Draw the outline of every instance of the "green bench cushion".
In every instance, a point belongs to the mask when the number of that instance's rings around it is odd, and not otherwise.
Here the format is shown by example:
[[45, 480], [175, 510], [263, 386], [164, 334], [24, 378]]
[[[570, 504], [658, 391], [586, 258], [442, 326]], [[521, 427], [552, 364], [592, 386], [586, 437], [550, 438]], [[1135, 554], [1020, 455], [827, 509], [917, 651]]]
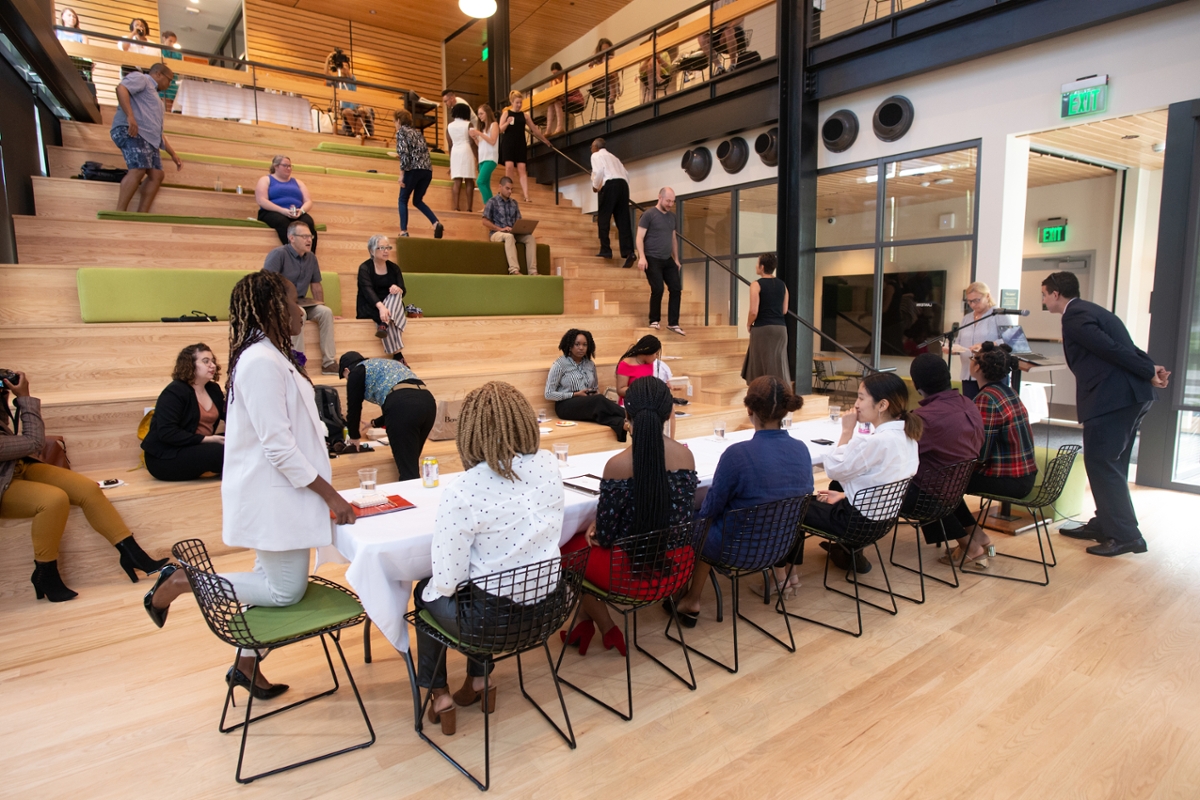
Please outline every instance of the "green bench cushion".
[[[84, 268], [77, 271], [77, 286], [82, 320], [86, 323], [129, 322], [158, 322], [164, 317], [184, 316], [196, 309], [227, 321], [230, 295], [234, 285], [249, 271], [243, 270], [93, 268]], [[336, 273], [327, 272], [323, 275], [324, 303], [337, 315], [341, 315], [340, 279]]]
[[294, 605], [283, 607], [252, 607], [240, 615], [248, 627], [253, 640], [264, 644], [288, 640], [347, 622], [364, 613], [361, 604], [355, 597], [333, 587], [318, 583], [310, 582], [302, 599]]
[[[316, 147], [311, 149], [315, 152], [324, 152], [333, 154], [375, 158], [383, 158], [388, 159], [393, 158], [393, 151], [388, 148], [384, 148], [351, 144], [347, 142], [322, 142]], [[449, 167], [449, 156], [443, 153], [430, 153], [431, 164], [445, 167]]]
[[420, 307], [426, 317], [558, 315], [563, 313], [563, 279], [557, 276], [469, 275], [408, 272], [404, 273], [406, 288], [405, 303]]
[[[407, 276], [408, 272], [492, 275], [508, 275], [508, 265], [503, 244], [487, 241], [436, 239], [425, 237], [399, 237], [394, 240], [396, 261]], [[539, 244], [537, 248], [538, 275], [552, 275], [549, 245]], [[523, 274], [526, 270], [525, 257], [525, 247], [518, 243], [517, 251]]]
[[[229, 218], [183, 215], [175, 215], [122, 211], [99, 211], [96, 218], [104, 220], [131, 221], [161, 223], [236, 227], [269, 228], [267, 224], [256, 219], [242, 218]], [[316, 228], [318, 232], [326, 230], [326, 225], [317, 223]]]

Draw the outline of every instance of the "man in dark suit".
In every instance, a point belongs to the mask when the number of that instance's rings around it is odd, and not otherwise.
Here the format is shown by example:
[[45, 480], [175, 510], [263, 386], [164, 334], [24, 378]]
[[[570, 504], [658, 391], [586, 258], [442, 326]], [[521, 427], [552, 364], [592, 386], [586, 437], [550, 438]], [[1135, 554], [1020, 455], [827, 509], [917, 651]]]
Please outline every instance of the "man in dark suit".
[[1148, 546], [1140, 533], [1128, 486], [1128, 470], [1132, 446], [1141, 422], [1156, 397], [1153, 388], [1167, 387], [1170, 373], [1133, 344], [1127, 329], [1118, 317], [1099, 305], [1080, 299], [1078, 278], [1071, 272], [1055, 272], [1041, 283], [1042, 300], [1047, 310], [1061, 315], [1064, 355], [1077, 383], [1076, 405], [1078, 418], [1083, 425], [1083, 458], [1096, 507], [1096, 515], [1083, 527], [1061, 533], [1072, 538], [1094, 540], [1099, 543], [1086, 549], [1093, 555], [1107, 556], [1146, 552]]

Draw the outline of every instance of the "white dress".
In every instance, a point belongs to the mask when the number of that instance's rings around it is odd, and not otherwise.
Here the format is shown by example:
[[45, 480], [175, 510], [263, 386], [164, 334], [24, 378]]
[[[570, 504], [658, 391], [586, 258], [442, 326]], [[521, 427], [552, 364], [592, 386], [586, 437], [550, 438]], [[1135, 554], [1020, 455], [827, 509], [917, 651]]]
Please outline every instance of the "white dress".
[[477, 174], [476, 164], [468, 132], [470, 127], [469, 121], [463, 120], [455, 120], [447, 126], [448, 135], [452, 143], [450, 162], [451, 179], [463, 178], [474, 180]]

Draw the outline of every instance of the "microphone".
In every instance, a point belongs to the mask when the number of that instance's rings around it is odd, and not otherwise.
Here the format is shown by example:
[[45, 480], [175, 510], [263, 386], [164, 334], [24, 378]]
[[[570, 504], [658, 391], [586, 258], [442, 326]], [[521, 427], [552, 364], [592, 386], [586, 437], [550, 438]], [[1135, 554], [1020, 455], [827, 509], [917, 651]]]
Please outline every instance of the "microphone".
[[1031, 312], [1028, 310], [994, 308], [993, 313], [997, 315], [1004, 315], [1023, 316], [1021, 317], [1029, 316]]

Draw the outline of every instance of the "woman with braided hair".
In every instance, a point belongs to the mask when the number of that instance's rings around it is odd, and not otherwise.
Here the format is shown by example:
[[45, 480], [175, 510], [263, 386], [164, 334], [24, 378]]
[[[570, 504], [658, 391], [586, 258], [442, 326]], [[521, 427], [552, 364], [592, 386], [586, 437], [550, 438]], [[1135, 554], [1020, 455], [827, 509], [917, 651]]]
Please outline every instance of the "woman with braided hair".
[[[554, 455], [541, 449], [536, 413], [522, 394], [509, 383], [492, 381], [467, 394], [459, 416], [456, 444], [465, 471], [445, 489], [438, 507], [432, 545], [432, 577], [418, 582], [413, 594], [414, 607], [428, 611], [445, 631], [458, 634], [456, 586], [469, 579], [558, 558], [564, 514], [564, 488]], [[493, 685], [484, 699], [484, 665], [469, 659], [466, 681], [452, 696], [448, 693], [446, 669], [440, 644], [417, 629], [418, 685], [433, 692], [428, 714], [431, 723], [440, 724], [444, 734], [452, 735], [456, 727], [456, 705], [465, 706], [484, 700], [489, 714], [495, 707], [496, 689]], [[529, 605], [543, 598], [514, 585], [506, 595], [513, 602]]]
[[[291, 337], [300, 332], [304, 319], [294, 285], [277, 273], [256, 272], [246, 275], [233, 288], [230, 304], [230, 362], [226, 387], [228, 400], [222, 492], [224, 543], [257, 551], [253, 572], [222, 574], [231, 583], [241, 604], [280, 607], [298, 604], [307, 590], [311, 549], [331, 543], [330, 511], [339, 524], [354, 524], [353, 507], [333, 489], [324, 428], [318, 417], [312, 385], [291, 348]], [[157, 626], [163, 627], [172, 600], [190, 589], [184, 572], [169, 564], [143, 600], [147, 612]], [[242, 686], [259, 699], [275, 697], [288, 689], [286, 684], [271, 684], [259, 671], [254, 682], [256, 654], [246, 650], [226, 676], [226, 684]]]
[[[576, 535], [563, 548], [563, 552], [573, 552], [591, 545], [585, 578], [603, 590], [611, 588], [613, 575], [633, 570], [620, 548], [621, 539], [685, 523], [693, 518], [694, 496], [698, 483], [693, 454], [689, 449], [663, 434], [663, 426], [673, 415], [674, 406], [669, 388], [660, 380], [639, 380], [630, 386], [625, 398], [625, 409], [632, 439], [632, 446], [607, 461], [601, 482], [597, 518], [586, 533]], [[613, 622], [604, 603], [593, 596], [584, 594], [577, 624], [570, 632], [561, 634], [568, 645], [578, 645], [581, 656], [585, 654], [595, 630], [599, 626], [605, 649], [616, 648], [623, 657], [626, 653], [626, 645], [620, 629]]]
[[662, 347], [660, 340], [655, 335], [645, 335], [623, 354], [616, 367], [616, 388], [619, 398], [618, 403], [623, 406], [626, 392], [631, 384], [638, 379], [654, 375], [654, 364], [661, 355]]
[[549, 372], [544, 392], [545, 399], [554, 401], [557, 416], [563, 420], [591, 421], [610, 427], [622, 444], [626, 441], [625, 414], [621, 407], [599, 392], [599, 384], [594, 360], [595, 342], [589, 331], [572, 328], [565, 333], [558, 346], [563, 356], [555, 361]]
[[[722, 455], [698, 515], [712, 519], [703, 550], [705, 557], [716, 558], [721, 555], [724, 515], [733, 510], [811, 494], [814, 488], [811, 459], [807, 446], [780, 428], [783, 417], [801, 408], [804, 399], [793, 393], [788, 383], [775, 376], [761, 376], [750, 382], [744, 402], [755, 433], [752, 439], [730, 445]], [[697, 560], [689, 591], [675, 602], [680, 623], [692, 628], [697, 622], [701, 598], [711, 570], [708, 563]], [[776, 567], [774, 591], [783, 592], [785, 599], [792, 597], [799, 586], [798, 575], [787, 576], [787, 567]]]

